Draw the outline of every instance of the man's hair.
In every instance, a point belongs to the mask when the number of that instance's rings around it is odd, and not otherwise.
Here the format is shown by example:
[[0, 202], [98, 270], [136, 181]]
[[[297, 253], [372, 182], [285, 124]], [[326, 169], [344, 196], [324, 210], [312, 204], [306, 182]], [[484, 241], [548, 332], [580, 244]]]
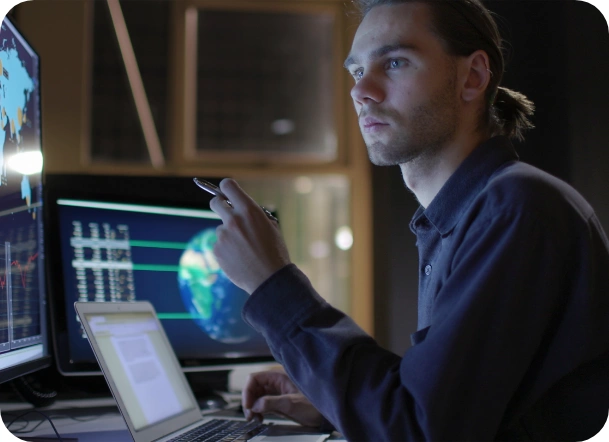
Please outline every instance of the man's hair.
[[389, 5], [412, 2], [426, 3], [430, 9], [432, 17], [431, 30], [440, 38], [447, 53], [453, 56], [468, 56], [479, 49], [485, 51], [489, 58], [491, 77], [486, 92], [481, 125], [495, 134], [500, 134], [518, 140], [524, 140], [523, 132], [534, 127], [529, 118], [534, 113], [534, 103], [521, 93], [499, 86], [503, 77], [505, 62], [502, 50], [502, 40], [496, 23], [490, 13], [479, 0], [352, 0], [359, 10], [362, 18], [373, 8], [380, 5]]

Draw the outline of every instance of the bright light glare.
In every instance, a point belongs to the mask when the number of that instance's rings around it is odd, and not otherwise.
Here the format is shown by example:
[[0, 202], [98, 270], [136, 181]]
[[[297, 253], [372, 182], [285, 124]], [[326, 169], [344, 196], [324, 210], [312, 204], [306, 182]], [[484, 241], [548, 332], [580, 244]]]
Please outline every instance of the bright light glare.
[[341, 226], [337, 231], [335, 235], [335, 243], [338, 248], [342, 250], [348, 250], [352, 247], [353, 243], [353, 237], [352, 230], [347, 226]]
[[8, 167], [19, 173], [25, 175], [29, 175], [42, 172], [43, 158], [40, 151], [30, 151], [28, 152], [21, 152], [14, 155], [8, 159]]

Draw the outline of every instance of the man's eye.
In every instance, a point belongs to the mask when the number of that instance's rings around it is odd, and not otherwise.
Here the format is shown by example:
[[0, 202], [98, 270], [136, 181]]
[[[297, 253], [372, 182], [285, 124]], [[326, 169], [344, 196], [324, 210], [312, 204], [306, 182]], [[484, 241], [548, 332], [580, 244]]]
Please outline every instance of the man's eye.
[[356, 81], [360, 80], [361, 79], [363, 75], [363, 70], [361, 69], [359, 69], [355, 71], [351, 73], [351, 74]]
[[405, 61], [401, 59], [390, 59], [389, 61], [388, 59], [387, 67], [390, 69], [395, 69], [401, 67], [405, 65]]

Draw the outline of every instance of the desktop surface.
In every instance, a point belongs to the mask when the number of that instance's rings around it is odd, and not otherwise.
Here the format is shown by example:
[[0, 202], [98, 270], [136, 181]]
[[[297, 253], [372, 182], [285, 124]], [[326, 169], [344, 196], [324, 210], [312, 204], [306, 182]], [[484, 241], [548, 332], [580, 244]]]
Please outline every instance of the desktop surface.
[[[52, 406], [38, 409], [51, 418], [62, 438], [71, 438], [75, 441], [82, 442], [133, 442], [131, 436], [113, 398], [107, 398], [63, 400], [56, 401]], [[16, 422], [9, 429], [21, 429], [15, 436], [23, 439], [44, 438], [57, 441], [57, 437], [48, 421], [41, 415], [33, 413]], [[223, 419], [241, 419], [243, 415], [239, 408], [239, 402], [234, 395], [228, 395], [226, 408], [201, 410], [202, 415], [211, 416]], [[35, 410], [33, 406], [24, 402], [8, 401], [0, 401], [0, 413], [5, 426], [18, 416], [25, 412]], [[283, 425], [289, 424], [298, 425], [279, 416], [273, 415], [266, 418], [265, 422]], [[344, 441], [340, 434], [334, 432], [328, 440], [339, 441]], [[287, 440], [300, 441], [296, 437]], [[0, 440], [3, 434], [0, 430]]]

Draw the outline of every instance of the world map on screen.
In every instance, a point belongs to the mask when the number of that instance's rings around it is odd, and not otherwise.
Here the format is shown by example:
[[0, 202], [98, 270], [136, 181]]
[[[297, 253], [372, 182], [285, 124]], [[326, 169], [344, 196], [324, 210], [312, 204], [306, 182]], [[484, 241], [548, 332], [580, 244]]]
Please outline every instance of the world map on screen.
[[20, 176], [18, 182], [9, 182], [10, 175], [7, 171], [7, 164], [9, 156], [23, 151], [34, 138], [34, 126], [30, 120], [37, 117], [32, 104], [32, 99], [35, 95], [37, 84], [30, 72], [34, 70], [34, 61], [32, 56], [14, 36], [11, 28], [3, 21], [0, 33], [0, 186], [18, 186], [21, 190], [21, 197], [29, 207], [32, 197], [31, 185], [27, 176]]

